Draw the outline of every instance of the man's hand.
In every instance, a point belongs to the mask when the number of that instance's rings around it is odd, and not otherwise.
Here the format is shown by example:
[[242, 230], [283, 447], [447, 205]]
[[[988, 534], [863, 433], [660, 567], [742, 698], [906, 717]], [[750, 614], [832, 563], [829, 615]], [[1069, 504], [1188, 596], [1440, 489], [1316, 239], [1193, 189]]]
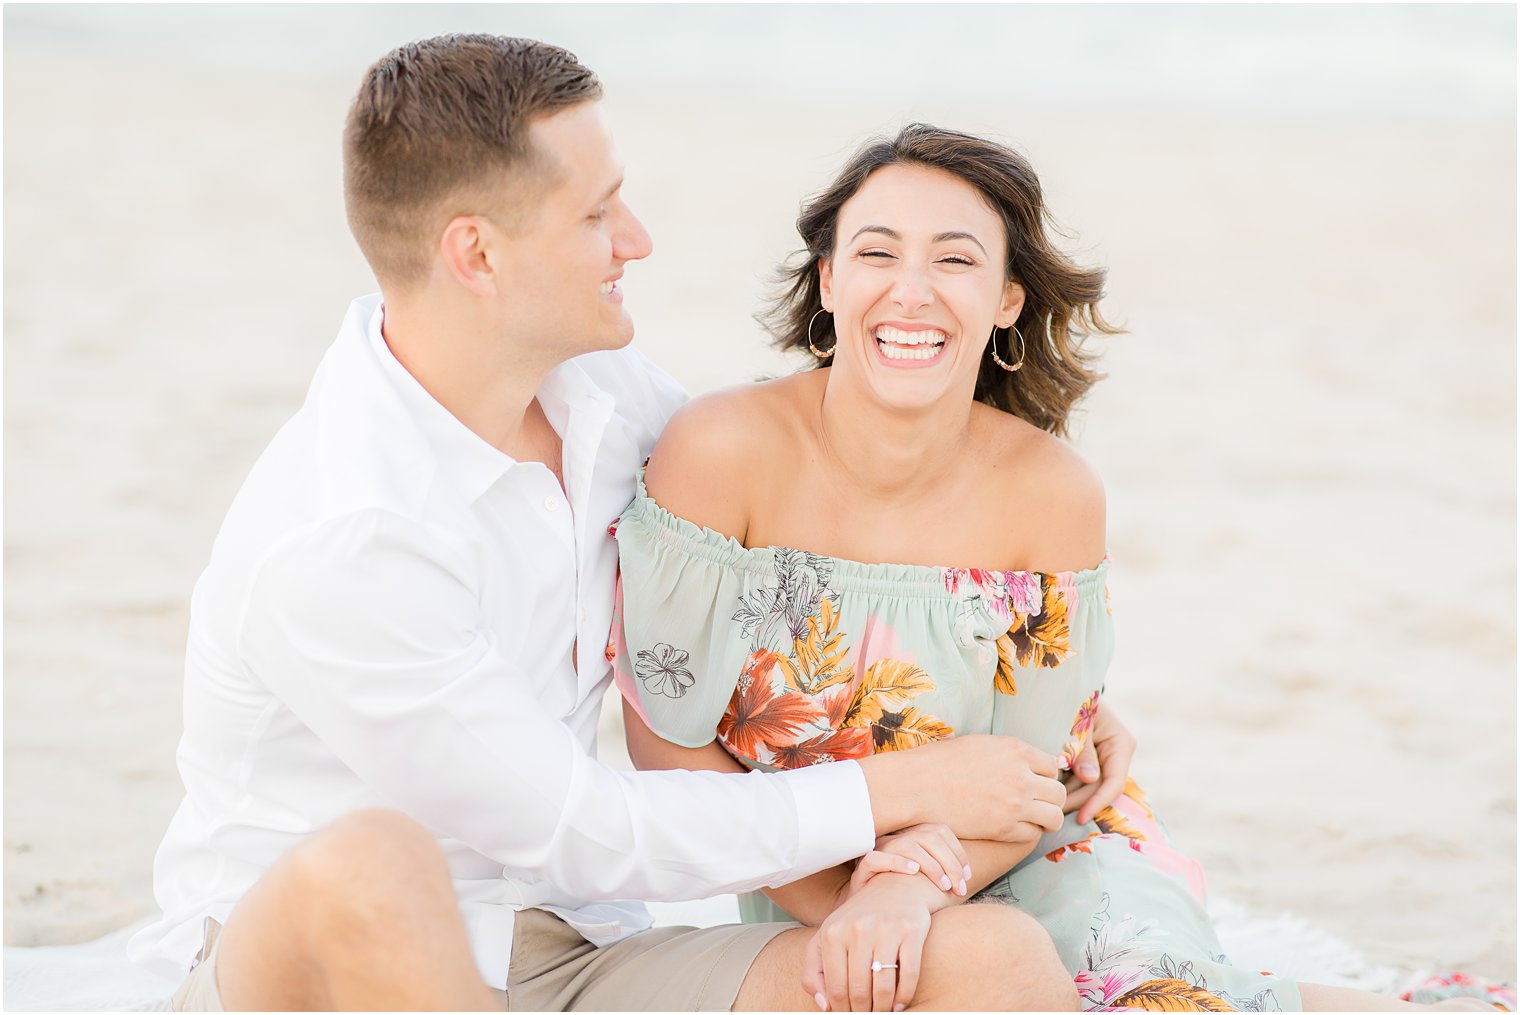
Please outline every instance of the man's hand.
[[1066, 793], [1053, 756], [1013, 737], [970, 734], [952, 739], [933, 742], [914, 749], [873, 755], [857, 762], [866, 777], [878, 835], [925, 822], [943, 823], [962, 840], [988, 839], [1011, 843], [1031, 842], [1061, 826]]
[[1128, 780], [1130, 765], [1136, 749], [1135, 738], [1107, 705], [1098, 708], [1091, 737], [1073, 766], [1076, 779], [1082, 784], [1071, 790], [1066, 797], [1064, 810], [1067, 814], [1079, 809], [1078, 822], [1086, 823], [1120, 796]]

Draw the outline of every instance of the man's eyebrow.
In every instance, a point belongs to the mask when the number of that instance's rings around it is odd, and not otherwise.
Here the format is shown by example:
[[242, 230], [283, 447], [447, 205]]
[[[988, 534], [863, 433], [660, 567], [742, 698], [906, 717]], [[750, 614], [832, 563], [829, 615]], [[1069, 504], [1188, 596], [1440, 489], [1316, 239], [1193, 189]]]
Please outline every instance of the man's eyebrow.
[[616, 181], [599, 200], [599, 203], [609, 200], [620, 190], [624, 183], [624, 174], [619, 174]]
[[[975, 244], [986, 256], [986, 250], [982, 243], [972, 234], [964, 231], [952, 231], [936, 234], [933, 238], [933, 242], [937, 243], [959, 239], [968, 240]], [[883, 235], [891, 239], [900, 241], [902, 237], [899, 233], [889, 227], [878, 225], [867, 225], [858, 230], [851, 238], [850, 243], [865, 233], [875, 233]]]

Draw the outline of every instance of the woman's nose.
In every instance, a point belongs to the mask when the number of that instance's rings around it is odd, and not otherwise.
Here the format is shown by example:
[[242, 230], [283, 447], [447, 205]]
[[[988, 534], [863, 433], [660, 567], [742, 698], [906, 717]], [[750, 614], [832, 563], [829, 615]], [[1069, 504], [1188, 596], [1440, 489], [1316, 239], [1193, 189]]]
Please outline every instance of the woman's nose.
[[912, 312], [920, 310], [933, 302], [934, 296], [932, 288], [923, 273], [910, 268], [902, 271], [894, 282], [891, 292], [891, 298], [904, 312]]

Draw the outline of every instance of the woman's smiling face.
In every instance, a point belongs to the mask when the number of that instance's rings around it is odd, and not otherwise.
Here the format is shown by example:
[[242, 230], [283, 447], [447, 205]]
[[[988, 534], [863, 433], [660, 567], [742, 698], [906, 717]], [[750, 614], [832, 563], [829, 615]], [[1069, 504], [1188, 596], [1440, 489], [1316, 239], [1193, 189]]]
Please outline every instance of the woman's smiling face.
[[[970, 402], [992, 327], [1008, 327], [1016, 320], [1023, 303], [1023, 288], [1005, 278], [1006, 240], [1003, 222], [974, 187], [946, 171], [901, 163], [875, 170], [839, 210], [833, 256], [819, 262], [822, 303], [832, 310], [837, 341], [832, 373], [861, 379], [883, 404], [902, 409], [924, 408], [947, 396]], [[820, 334], [816, 344], [825, 348], [828, 338]]]

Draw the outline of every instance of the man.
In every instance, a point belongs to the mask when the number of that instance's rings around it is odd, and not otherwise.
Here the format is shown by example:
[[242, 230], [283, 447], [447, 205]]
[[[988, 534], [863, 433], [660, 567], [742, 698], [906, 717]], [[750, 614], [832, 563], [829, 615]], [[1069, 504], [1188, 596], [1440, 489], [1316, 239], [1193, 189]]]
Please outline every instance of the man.
[[[527, 40], [455, 35], [398, 48], [369, 70], [348, 118], [343, 147], [349, 224], [384, 293], [355, 302], [301, 409], [274, 439], [233, 503], [193, 597], [179, 766], [188, 791], [159, 852], [154, 877], [164, 917], [132, 940], [134, 959], [184, 981], [174, 1003], [181, 1009], [343, 1009], [794, 1008], [813, 1002], [797, 976], [808, 933], [785, 925], [653, 930], [643, 906], [614, 899], [689, 899], [784, 882], [869, 852], [875, 835], [921, 821], [942, 821], [964, 837], [1013, 839], [1041, 834], [1032, 800], [1065, 799], [1048, 756], [1009, 739], [968, 737], [922, 749], [780, 775], [614, 772], [593, 760], [616, 558], [607, 526], [632, 497], [635, 471], [684, 393], [634, 351], [619, 284], [625, 263], [649, 255], [650, 238], [620, 198], [621, 169], [599, 108], [600, 84], [570, 53]], [[1060, 1006], [1075, 996], [1040, 930], [1009, 907], [960, 907], [927, 951], [917, 1001], [942, 1007]]]

